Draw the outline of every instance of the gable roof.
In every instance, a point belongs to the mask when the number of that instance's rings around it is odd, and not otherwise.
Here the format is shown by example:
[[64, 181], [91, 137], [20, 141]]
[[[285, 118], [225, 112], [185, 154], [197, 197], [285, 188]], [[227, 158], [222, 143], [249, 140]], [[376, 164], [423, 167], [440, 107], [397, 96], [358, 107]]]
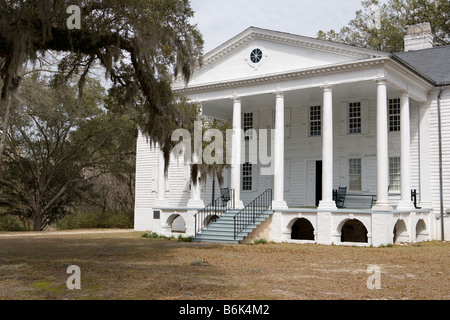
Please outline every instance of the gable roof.
[[268, 40], [322, 51], [338, 53], [339, 54], [357, 57], [364, 59], [384, 57], [390, 56], [386, 52], [337, 43], [329, 41], [283, 32], [260, 28], [251, 26], [242, 32], [216, 48], [204, 55], [203, 66], [207, 66], [211, 64], [234, 51], [238, 48], [253, 40], [258, 39]]
[[[238, 80], [241, 86], [243, 81], [258, 81], [269, 82], [278, 80], [282, 78], [303, 77], [321, 73], [335, 72], [343, 68], [364, 68], [383, 63], [382, 59], [389, 59], [390, 53], [327, 41], [309, 37], [254, 27], [250, 27], [203, 56], [202, 64], [196, 68], [188, 84], [180, 76], [174, 80], [173, 88], [175, 91], [202, 90], [206, 86], [230, 84], [237, 85]], [[251, 50], [262, 48], [265, 55], [263, 62], [258, 65], [251, 64], [249, 59]], [[249, 68], [243, 67], [248, 64]]]
[[406, 67], [414, 70], [436, 86], [443, 86], [450, 85], [450, 46], [443, 46], [420, 50], [404, 52], [393, 54], [392, 58]]

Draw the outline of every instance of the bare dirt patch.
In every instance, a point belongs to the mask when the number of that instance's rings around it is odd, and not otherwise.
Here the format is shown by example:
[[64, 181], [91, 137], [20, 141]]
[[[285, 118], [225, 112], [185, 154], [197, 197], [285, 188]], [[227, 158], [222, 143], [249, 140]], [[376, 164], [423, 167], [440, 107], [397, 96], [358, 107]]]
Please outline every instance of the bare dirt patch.
[[[324, 299], [341, 300], [394, 299], [423, 300], [450, 299], [450, 244], [437, 242], [380, 248], [345, 247], [285, 244], [245, 245], [223, 245], [190, 243], [142, 238], [140, 232], [112, 233], [86, 233], [79, 234], [49, 234], [37, 236], [0, 237], [0, 299], [22, 299], [81, 300], [96, 299], [235, 300], [249, 299], [258, 300], [311, 300]], [[66, 271], [71, 264], [81, 267], [81, 290], [67, 290], [66, 281], [69, 276]], [[370, 264], [381, 267], [381, 290], [369, 290], [366, 285], [368, 277], [367, 269]]]

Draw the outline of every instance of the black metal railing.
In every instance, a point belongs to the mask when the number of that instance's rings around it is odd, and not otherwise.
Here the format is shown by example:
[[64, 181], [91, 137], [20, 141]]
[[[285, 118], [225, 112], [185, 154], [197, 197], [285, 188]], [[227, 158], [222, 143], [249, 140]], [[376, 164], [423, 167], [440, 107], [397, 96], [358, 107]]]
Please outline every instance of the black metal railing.
[[226, 190], [222, 192], [220, 197], [216, 199], [213, 203], [206, 207], [195, 215], [195, 236], [208, 226], [212, 222], [214, 222], [230, 209], [235, 209], [235, 190]]
[[272, 189], [268, 189], [262, 194], [242, 210], [234, 216], [234, 238], [236, 239], [239, 234], [249, 226], [256, 223], [256, 220], [267, 211], [272, 209], [272, 200], [273, 198], [272, 193]]

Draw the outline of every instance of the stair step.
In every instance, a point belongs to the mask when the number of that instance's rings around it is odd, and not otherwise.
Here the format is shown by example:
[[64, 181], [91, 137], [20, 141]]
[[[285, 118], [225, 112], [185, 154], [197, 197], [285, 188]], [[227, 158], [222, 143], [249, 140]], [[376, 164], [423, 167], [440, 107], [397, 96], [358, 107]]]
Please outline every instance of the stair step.
[[[241, 212], [240, 210], [229, 210], [220, 217], [217, 221], [212, 223], [199, 233], [198, 232], [197, 236], [192, 240], [196, 242], [217, 243], [225, 243], [236, 244], [244, 239], [255, 229], [270, 217], [273, 213], [273, 211], [267, 211], [256, 218], [255, 223], [251, 224], [244, 229], [235, 239], [234, 234], [234, 218], [237, 214]], [[249, 217], [252, 217], [252, 214], [249, 214]]]
[[[203, 230], [232, 230], [234, 233], [234, 222], [218, 221], [213, 223], [212, 223]], [[250, 225], [254, 225], [258, 226], [264, 222], [269, 217], [262, 217], [264, 218], [259, 218], [252, 224]]]
[[[226, 236], [235, 238], [234, 237], [234, 230], [205, 230], [200, 233], [196, 236], [210, 236], [208, 237], [215, 236]], [[247, 228], [240, 233], [240, 234], [244, 234], [247, 235], [253, 231], [256, 227], [256, 226], [252, 228], [251, 227]]]
[[[226, 232], [233, 232], [234, 234], [234, 225], [226, 225], [216, 224], [218, 225], [213, 225], [209, 226], [201, 232], [217, 231]], [[261, 225], [263, 221], [257, 221], [254, 223], [249, 225], [247, 228], [255, 228], [260, 225]]]

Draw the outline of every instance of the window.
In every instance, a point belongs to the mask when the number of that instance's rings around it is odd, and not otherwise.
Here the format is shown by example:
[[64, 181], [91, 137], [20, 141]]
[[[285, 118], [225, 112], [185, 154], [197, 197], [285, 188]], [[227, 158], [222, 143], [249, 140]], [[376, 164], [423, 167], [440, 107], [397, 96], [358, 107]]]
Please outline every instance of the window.
[[263, 53], [261, 49], [255, 49], [251, 52], [250, 57], [251, 62], [256, 64], [260, 62], [261, 61], [263, 57]]
[[350, 134], [354, 134], [361, 133], [361, 123], [362, 125], [361, 116], [361, 102], [356, 102], [352, 103], [349, 103], [349, 132]]
[[243, 185], [242, 190], [245, 191], [252, 191], [253, 187], [252, 182], [253, 184], [252, 177], [252, 164], [250, 163], [245, 163], [243, 166]]
[[361, 163], [361, 159], [349, 159], [349, 190], [354, 191], [361, 191], [362, 189], [362, 184]]
[[390, 132], [399, 132], [400, 130], [400, 99], [389, 99], [389, 128]]
[[311, 106], [310, 109], [310, 136], [320, 136], [321, 134], [322, 125], [321, 114], [321, 106]]
[[244, 113], [244, 118], [243, 122], [245, 139], [246, 141], [254, 139], [253, 138], [253, 131], [252, 131], [254, 127], [253, 114], [254, 113]]
[[396, 192], [401, 191], [401, 164], [400, 157], [393, 157], [389, 159], [389, 164], [390, 184], [390, 189], [388, 190]]

